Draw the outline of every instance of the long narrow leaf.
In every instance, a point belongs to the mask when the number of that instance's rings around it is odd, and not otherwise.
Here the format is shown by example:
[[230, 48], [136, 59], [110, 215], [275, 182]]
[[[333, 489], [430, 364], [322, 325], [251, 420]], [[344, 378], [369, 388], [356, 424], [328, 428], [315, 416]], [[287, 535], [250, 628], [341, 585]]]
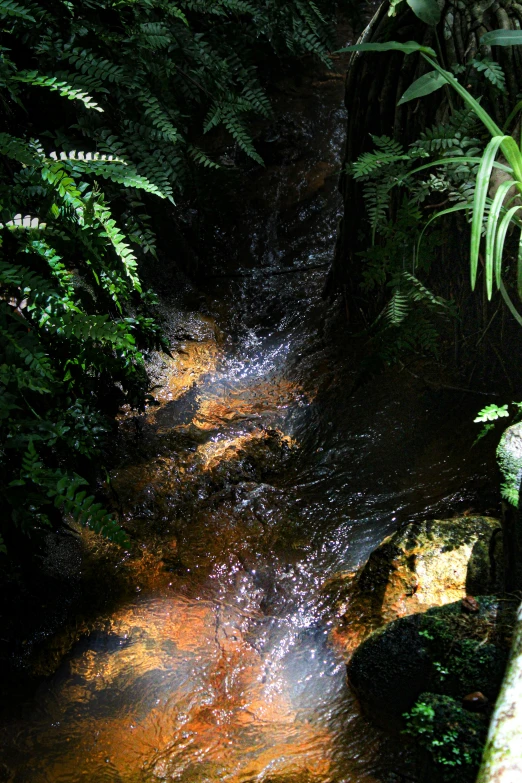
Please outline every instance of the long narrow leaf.
[[404, 44], [392, 41], [383, 43], [365, 43], [352, 45], [338, 50], [336, 53], [341, 53], [353, 51], [361, 52], [374, 51], [380, 52], [385, 51], [397, 51], [402, 52], [408, 55], [415, 52], [419, 52], [432, 57], [436, 57], [435, 51], [429, 47], [423, 46], [413, 41], [409, 41]]
[[514, 30], [497, 29], [488, 32], [481, 37], [480, 42], [480, 46], [485, 45], [490, 46], [494, 45], [499, 46], [505, 46], [522, 45], [522, 30]]
[[[482, 161], [482, 157], [473, 157], [462, 156], [458, 157], [451, 157], [439, 159], [416, 168], [408, 172], [400, 178], [401, 182], [416, 173], [438, 165], [445, 165], [448, 163], [466, 163], [479, 165]], [[511, 167], [500, 163], [494, 160], [493, 167], [503, 171], [511, 175], [514, 173]]]
[[476, 115], [484, 124], [492, 136], [497, 136], [502, 135], [502, 131], [487, 112], [483, 108], [478, 101], [474, 99], [471, 95], [458, 81], [452, 74], [444, 69], [430, 56], [421, 50], [421, 54], [432, 67], [439, 72], [473, 110]]
[[471, 288], [474, 290], [476, 283], [479, 253], [483, 218], [490, 178], [494, 160], [500, 146], [506, 137], [499, 135], [492, 138], [485, 150], [483, 156], [477, 175], [473, 206], [473, 214], [471, 230], [470, 264], [471, 278]]
[[[503, 203], [509, 191], [515, 185], [511, 179], [500, 184], [494, 197], [489, 212], [486, 230], [485, 257], [485, 269], [486, 287], [488, 300], [491, 300], [493, 285], [493, 276], [495, 256], [494, 249], [498, 223]], [[499, 279], [497, 273], [497, 284]]]
[[503, 283], [501, 279], [499, 287], [500, 292], [508, 308], [518, 323], [522, 326], [522, 316], [519, 314], [507, 292]]
[[[522, 206], [518, 205], [510, 208], [503, 216], [499, 224], [495, 243], [494, 256], [494, 260], [495, 278], [497, 287], [500, 288], [501, 280], [501, 275], [502, 257], [506, 233], [517, 211], [522, 209]], [[519, 268], [517, 278], [517, 283], [520, 285], [521, 276]]]
[[519, 235], [519, 244], [517, 258], [517, 288], [519, 299], [522, 299], [522, 228]]
[[436, 219], [444, 215], [456, 212], [465, 210], [469, 208], [470, 204], [466, 202], [458, 204], [440, 211], [433, 215], [426, 223], [423, 228], [418, 240], [417, 245], [416, 256], [418, 259], [421, 244], [424, 234], [429, 225]]
[[503, 131], [507, 131], [512, 121], [515, 117], [522, 109], [522, 100], [518, 101], [506, 120], [503, 127]]

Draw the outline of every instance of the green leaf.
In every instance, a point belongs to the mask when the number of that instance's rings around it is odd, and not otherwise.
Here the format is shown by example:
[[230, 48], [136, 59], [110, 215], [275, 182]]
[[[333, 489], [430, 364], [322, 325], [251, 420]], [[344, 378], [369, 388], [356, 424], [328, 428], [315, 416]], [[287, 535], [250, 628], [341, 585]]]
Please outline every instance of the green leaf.
[[[495, 241], [494, 256], [494, 267], [497, 286], [500, 289], [501, 279], [501, 273], [502, 257], [505, 239], [507, 231], [517, 211], [519, 211], [522, 207], [520, 206], [512, 206], [504, 215], [499, 225]], [[517, 273], [517, 283], [520, 279], [520, 264], [518, 264]]]
[[488, 32], [480, 38], [480, 44], [490, 46], [494, 45], [499, 46], [505, 46], [522, 45], [522, 30], [512, 30], [499, 29]]
[[407, 0], [408, 4], [418, 18], [422, 21], [429, 25], [436, 25], [440, 21], [441, 15], [440, 9], [436, 0]]
[[432, 57], [436, 57], [435, 51], [429, 47], [423, 46], [413, 41], [409, 41], [404, 44], [392, 41], [384, 43], [366, 43], [353, 45], [337, 50], [337, 54], [352, 51], [358, 51], [362, 52], [373, 51], [381, 52], [386, 51], [399, 51], [408, 55], [418, 51]]
[[502, 296], [508, 308], [515, 319], [522, 327], [522, 317], [515, 307], [513, 303], [506, 290], [502, 280], [500, 280], [499, 289]]
[[471, 278], [471, 287], [473, 291], [476, 283], [478, 265], [479, 251], [481, 238], [483, 218], [494, 159], [502, 143], [507, 137], [505, 136], [493, 136], [485, 150], [477, 175], [473, 207], [473, 214], [471, 230], [470, 264]]
[[434, 70], [425, 74], [415, 81], [405, 92], [399, 101], [397, 105], [401, 105], [414, 99], [422, 97], [432, 93], [447, 83], [446, 79], [441, 74]]
[[[451, 73], [445, 70], [433, 59], [424, 52], [420, 51], [422, 55], [431, 66], [437, 70], [456, 91], [470, 107], [476, 115], [486, 127], [493, 137], [502, 134], [501, 130], [490, 115], [484, 110], [480, 104], [458, 81]], [[508, 160], [509, 162], [509, 156], [505, 153]]]
[[509, 417], [508, 405], [506, 404], [499, 407], [495, 404], [491, 404], [480, 410], [474, 421], [476, 423], [490, 421], [494, 421], [502, 417]]
[[485, 268], [487, 295], [489, 300], [491, 299], [493, 287], [493, 279], [494, 265], [496, 268], [496, 276], [497, 284], [500, 284], [500, 266], [494, 264], [495, 256], [495, 240], [501, 211], [503, 203], [509, 191], [514, 185], [513, 180], [508, 180], [500, 184], [491, 205], [488, 217], [486, 233]]

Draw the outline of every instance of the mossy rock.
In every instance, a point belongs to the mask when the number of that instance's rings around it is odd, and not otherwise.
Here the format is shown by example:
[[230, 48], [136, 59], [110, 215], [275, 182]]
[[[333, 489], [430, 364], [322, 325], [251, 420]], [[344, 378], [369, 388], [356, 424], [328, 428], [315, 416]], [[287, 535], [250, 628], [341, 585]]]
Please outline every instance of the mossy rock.
[[370, 556], [366, 564], [357, 576], [347, 575], [347, 587], [343, 593], [335, 586], [347, 605], [343, 615], [340, 631], [347, 656], [374, 630], [401, 617], [427, 611], [433, 607], [452, 603], [468, 595], [499, 594], [502, 590], [503, 557], [501, 522], [495, 518], [480, 516], [466, 517], [441, 520], [427, 520], [408, 524], [386, 539]]
[[348, 665], [348, 675], [351, 686], [358, 696], [363, 712], [376, 724], [389, 731], [396, 732], [404, 727], [402, 715], [411, 709], [423, 691], [447, 695], [459, 700], [471, 692], [480, 691], [493, 703], [499, 691], [509, 651], [510, 632], [514, 621], [516, 603], [501, 600], [493, 596], [478, 598], [479, 610], [476, 614], [468, 614], [460, 601], [397, 620], [371, 635], [356, 651]]
[[509, 501], [515, 508], [518, 504], [518, 498], [520, 485], [522, 478], [522, 421], [508, 427], [503, 433], [497, 448], [497, 460], [504, 479], [502, 486], [502, 493], [505, 499]]
[[463, 709], [458, 701], [449, 696], [426, 692], [421, 694], [408, 716], [406, 732], [422, 750], [421, 774], [420, 778], [423, 783], [472, 783], [476, 778], [487, 733], [488, 723], [486, 716], [473, 714]]

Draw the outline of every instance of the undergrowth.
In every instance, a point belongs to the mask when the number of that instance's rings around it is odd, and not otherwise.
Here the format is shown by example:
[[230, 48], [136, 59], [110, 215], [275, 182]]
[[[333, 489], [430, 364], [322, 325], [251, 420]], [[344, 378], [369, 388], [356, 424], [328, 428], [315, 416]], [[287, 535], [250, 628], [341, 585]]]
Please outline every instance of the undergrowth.
[[4, 551], [15, 529], [28, 533], [71, 517], [122, 544], [127, 540], [116, 519], [97, 499], [93, 487], [103, 471], [103, 447], [120, 405], [142, 410], [147, 400], [148, 381], [143, 352], [165, 346], [154, 313], [155, 295], [143, 288], [139, 272], [140, 258], [156, 254], [156, 235], [150, 214], [154, 199], [173, 205], [197, 167], [219, 167], [195, 140], [221, 126], [238, 149], [260, 166], [262, 162], [248, 128], [251, 117], [270, 116], [270, 104], [258, 74], [258, 60], [270, 49], [280, 56], [314, 55], [327, 62], [332, 4], [310, 0], [270, 0], [260, 5], [241, 0], [122, 0], [51, 0], [45, 3], [0, 0], [3, 39], [0, 48], [0, 381], [0, 492], [3, 508], [0, 523], [0, 551]]

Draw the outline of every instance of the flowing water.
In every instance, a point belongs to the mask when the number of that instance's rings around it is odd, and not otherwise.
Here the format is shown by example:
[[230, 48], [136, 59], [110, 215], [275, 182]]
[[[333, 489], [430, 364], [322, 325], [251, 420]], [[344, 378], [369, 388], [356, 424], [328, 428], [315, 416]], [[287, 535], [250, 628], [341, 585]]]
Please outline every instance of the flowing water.
[[344, 121], [342, 60], [330, 72], [305, 73], [300, 80], [283, 73], [276, 87], [274, 121], [261, 137], [268, 168], [218, 194], [206, 226], [207, 276], [200, 289], [173, 294], [165, 310], [175, 358], [158, 360], [158, 404], [141, 417], [122, 417], [121, 428], [130, 450], [113, 476], [113, 486], [137, 545], [125, 554], [85, 536], [85, 541], [134, 592], [109, 603], [32, 698], [14, 706], [2, 719], [0, 779], [17, 783], [139, 783], [163, 781], [253, 783], [345, 783], [411, 779], [388, 744], [359, 715], [346, 682], [342, 648], [331, 640], [340, 607], [338, 585], [399, 522], [428, 515], [447, 515], [472, 505], [489, 480], [480, 453], [471, 452], [470, 410], [456, 392], [430, 390], [406, 373], [389, 373], [350, 394], [356, 377], [357, 339], [350, 342], [344, 309], [322, 300], [321, 293], [333, 249], [340, 206], [336, 185], [342, 151]]

